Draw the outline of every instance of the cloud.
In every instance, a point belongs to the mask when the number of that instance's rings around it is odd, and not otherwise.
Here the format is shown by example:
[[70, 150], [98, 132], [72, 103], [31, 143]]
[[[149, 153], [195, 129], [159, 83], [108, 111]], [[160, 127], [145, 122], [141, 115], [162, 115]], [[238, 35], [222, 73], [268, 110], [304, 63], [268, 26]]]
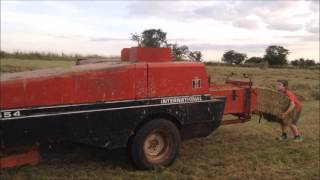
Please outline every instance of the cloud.
[[128, 5], [128, 14], [134, 16], [150, 17], [151, 16], [162, 16], [167, 15], [168, 11], [172, 10], [170, 9], [172, 8], [166, 8], [166, 5], [162, 2], [133, 2]]
[[318, 25], [314, 24], [312, 25], [307, 25], [306, 29], [308, 32], [315, 33], [319, 33], [319, 25], [317, 24]]
[[174, 43], [175, 42], [179, 43], [184, 42], [196, 41], [195, 40], [197, 39], [189, 38], [168, 38], [168, 42]]
[[319, 34], [315, 34], [311, 35], [301, 36], [299, 38], [300, 41], [305, 42], [318, 42], [319, 44]]
[[231, 50], [247, 52], [253, 52], [258, 50], [256, 49], [263, 49], [267, 48], [270, 44], [213, 44], [205, 43], [201, 44], [189, 44], [190, 49], [207, 51], [208, 50], [215, 50], [224, 51]]
[[187, 2], [187, 3], [176, 1], [141, 1], [139, 2], [133, 2], [129, 3], [127, 7], [128, 13], [127, 15], [131, 18], [133, 17], [146, 18], [150, 18], [154, 17], [159, 18], [164, 18], [174, 20], [182, 20], [182, 19], [186, 20], [191, 17], [191, 13], [190, 8], [185, 8], [190, 4], [195, 4], [192, 2]]
[[317, 0], [312, 0], [310, 1], [309, 2], [309, 6], [310, 10], [314, 12], [315, 13], [319, 13], [320, 3], [319, 5], [320, 2]]
[[88, 38], [85, 36], [81, 35], [67, 34], [56, 35], [52, 34], [51, 36], [55, 38], [62, 39], [79, 39]]
[[311, 33], [319, 34], [319, 19], [315, 19], [317, 18], [311, 20], [307, 23], [306, 24], [306, 30]]
[[245, 18], [239, 18], [241, 19], [237, 19], [232, 22], [232, 25], [235, 25], [233, 26], [247, 29], [257, 29], [259, 27], [257, 21], [251, 19]]
[[70, 36], [62, 35], [53, 36], [56, 38], [63, 39], [72, 39], [74, 37]]
[[256, 20], [252, 19], [249, 18], [251, 12], [246, 9], [246, 11], [243, 6], [238, 4], [233, 5], [233, 3], [230, 3], [220, 2], [216, 4], [211, 6], [202, 7], [194, 10], [194, 14], [200, 18], [206, 18], [211, 19], [215, 21], [218, 21], [231, 24], [235, 27], [238, 27], [248, 29], [254, 29], [258, 28], [258, 23]]
[[312, 42], [310, 43], [320, 42], [318, 41], [319, 39], [319, 34], [308, 34], [304, 35], [293, 35], [279, 36], [275, 36], [272, 38], [281, 39], [282, 39], [287, 42], [290, 42], [290, 44], [301, 44], [303, 45], [304, 43], [308, 43]]
[[90, 38], [90, 41], [97, 42], [103, 42], [118, 41], [129, 41], [129, 39], [127, 38], [117, 38], [103, 37], [96, 37], [94, 38]]
[[305, 6], [304, 2], [286, 1], [229, 1], [228, 3], [224, 2], [219, 2], [211, 6], [202, 7], [194, 10], [194, 14], [202, 18], [208, 18], [213, 20], [231, 24], [236, 27], [252, 30], [260, 28], [263, 23], [268, 29], [273, 30], [277, 30], [296, 31], [300, 30], [304, 28], [304, 24], [300, 20], [298, 23], [297, 19], [304, 19], [308, 18], [312, 14], [309, 12], [301, 12], [296, 6]]
[[268, 24], [267, 26], [269, 29], [278, 30], [294, 31], [296, 31], [301, 29], [304, 27], [300, 24], [294, 24], [283, 22], [278, 20], [278, 21], [273, 22]]
[[243, 17], [247, 16], [249, 13], [245, 11], [244, 13], [240, 12], [241, 10], [234, 7], [229, 4], [225, 3], [220, 3], [220, 2], [216, 4], [211, 6], [206, 6], [198, 8], [193, 11], [196, 16], [203, 18], [208, 18], [220, 21], [231, 20], [237, 17], [234, 15], [237, 15]]
[[131, 40], [127, 38], [122, 38], [106, 37], [95, 37], [80, 35], [64, 34], [60, 35], [50, 35], [56, 38], [62, 39], [73, 40], [82, 40], [94, 42], [104, 42], [119, 41], [117, 42], [122, 41], [127, 41]]
[[221, 52], [231, 49], [246, 53], [259, 51], [263, 53], [265, 48], [270, 44], [278, 43], [306, 47], [310, 49], [307, 54], [311, 59], [315, 56], [313, 52], [318, 52], [318, 46], [319, 30], [319, 1], [313, 1], [251, 1], [229, 1], [123, 1], [115, 2], [111, 1], [77, 2], [55, 2], [45, 3], [31, 2], [14, 4], [1, 2], [1, 48], [18, 48], [22, 47], [29, 48], [44, 48], [43, 44], [48, 43], [47, 50], [60, 49], [64, 51], [102, 53], [117, 52], [123, 47], [127, 47], [136, 42], [130, 41], [130, 33], [138, 32], [139, 33], [148, 28], [160, 28], [168, 33], [168, 42], [188, 45], [192, 50], [206, 50], [215, 53], [218, 48]]

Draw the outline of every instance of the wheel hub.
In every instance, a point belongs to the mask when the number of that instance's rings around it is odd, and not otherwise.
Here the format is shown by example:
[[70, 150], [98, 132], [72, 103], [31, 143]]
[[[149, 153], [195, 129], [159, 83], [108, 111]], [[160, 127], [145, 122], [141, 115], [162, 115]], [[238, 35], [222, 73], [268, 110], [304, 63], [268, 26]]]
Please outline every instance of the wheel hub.
[[154, 133], [154, 134], [149, 135], [146, 140], [144, 146], [144, 150], [146, 154], [146, 155], [151, 156], [158, 156], [164, 150], [165, 146], [165, 141], [163, 137], [159, 134], [158, 133]]

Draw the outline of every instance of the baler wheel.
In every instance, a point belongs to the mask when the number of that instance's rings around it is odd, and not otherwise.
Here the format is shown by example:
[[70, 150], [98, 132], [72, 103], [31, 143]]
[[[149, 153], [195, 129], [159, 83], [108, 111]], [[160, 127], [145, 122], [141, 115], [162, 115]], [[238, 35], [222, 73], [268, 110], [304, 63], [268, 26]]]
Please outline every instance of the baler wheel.
[[160, 166], [164, 166], [169, 165], [176, 159], [180, 146], [180, 136], [179, 132], [177, 128], [173, 123], [168, 120], [164, 119], [154, 119], [146, 124], [138, 131], [133, 140], [131, 148], [131, 153], [132, 159], [136, 166], [142, 169], [154, 169]]

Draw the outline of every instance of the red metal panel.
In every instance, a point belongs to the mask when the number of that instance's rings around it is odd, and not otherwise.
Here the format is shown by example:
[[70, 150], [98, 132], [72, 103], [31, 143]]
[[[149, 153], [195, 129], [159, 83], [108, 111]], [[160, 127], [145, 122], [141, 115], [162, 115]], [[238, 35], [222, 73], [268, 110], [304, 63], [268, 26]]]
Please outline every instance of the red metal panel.
[[134, 47], [130, 48], [130, 61], [135, 62], [165, 62], [172, 61], [171, 54], [171, 49], [169, 48], [143, 48]]
[[[12, 96], [19, 96], [26, 99], [25, 103], [21, 107], [28, 107], [46, 105], [65, 104], [66, 102], [71, 104], [76, 102], [76, 97], [74, 96], [75, 88], [75, 83], [70, 74], [66, 75], [68, 74], [56, 77], [46, 77], [27, 79], [24, 80], [24, 88], [21, 93], [16, 94], [12, 94]], [[5, 91], [6, 96], [12, 93]], [[19, 107], [18, 103], [16, 107]]]
[[[242, 88], [229, 86], [227, 85], [223, 87], [213, 87], [210, 89], [210, 93], [215, 96], [223, 96], [227, 97], [225, 105], [224, 114], [236, 113], [240, 113], [245, 112], [244, 101], [244, 89]], [[235, 95], [235, 99], [233, 99], [233, 94]]]
[[[238, 85], [233, 85], [238, 83], [235, 82], [227, 84], [223, 85], [210, 85], [210, 93], [214, 96], [223, 96], [227, 97], [224, 112], [224, 114], [234, 114], [245, 113], [249, 113], [253, 112], [256, 108], [257, 95], [256, 92], [256, 87], [250, 87], [242, 83], [245, 83], [240, 81]], [[249, 95], [247, 96], [248, 91], [251, 91]]]
[[[24, 78], [13, 80], [9, 80], [1, 81], [0, 92], [1, 92], [0, 107], [1, 109], [25, 107], [29, 107], [55, 105], [96, 102], [117, 100], [132, 99], [136, 98], [134, 89], [135, 83], [135, 68], [134, 64], [129, 64], [112, 68], [106, 65], [101, 64], [101, 65], [96, 64], [94, 65], [88, 65], [89, 69], [85, 67], [76, 67], [74, 72], [69, 70], [67, 73], [45, 76]], [[37, 73], [42, 71], [34, 71], [31, 73]], [[105, 68], [101, 68], [101, 66], [105, 66]], [[91, 68], [96, 66], [98, 68]]]
[[135, 98], [137, 99], [146, 98], [147, 96], [147, 66], [149, 66], [145, 63], [137, 63], [135, 66]]
[[124, 61], [129, 61], [130, 57], [129, 54], [130, 56], [130, 48], [123, 48], [121, 52], [121, 60]]
[[[150, 63], [148, 69], [148, 96], [151, 97], [174, 96], [184, 95], [188, 95], [203, 94], [208, 93], [208, 77], [204, 65], [201, 63], [179, 62], [174, 63]], [[201, 82], [199, 88], [193, 88], [193, 80], [200, 80]]]
[[[38, 147], [37, 145], [34, 145], [30, 146], [21, 146], [13, 147], [6, 149], [0, 149], [1, 154], [2, 153], [6, 153], [10, 154], [8, 156], [0, 157], [0, 170], [6, 168], [10, 168], [25, 165], [29, 164], [30, 165], [36, 165], [38, 164], [40, 160], [40, 156], [38, 151]], [[12, 152], [16, 152], [17, 153], [14, 153]], [[10, 152], [11, 152], [11, 153], [7, 153]]]
[[0, 107], [1, 109], [6, 108], [16, 107], [20, 107], [27, 104], [27, 96], [24, 92], [25, 84], [25, 80], [13, 80], [9, 81], [2, 82], [2, 80], [0, 86]]
[[78, 102], [91, 102], [112, 100], [127, 99], [134, 99], [134, 68], [133, 64], [130, 68], [124, 67], [116, 69], [102, 70], [103, 71], [85, 72], [80, 74], [76, 76], [75, 83], [75, 95], [80, 98]]

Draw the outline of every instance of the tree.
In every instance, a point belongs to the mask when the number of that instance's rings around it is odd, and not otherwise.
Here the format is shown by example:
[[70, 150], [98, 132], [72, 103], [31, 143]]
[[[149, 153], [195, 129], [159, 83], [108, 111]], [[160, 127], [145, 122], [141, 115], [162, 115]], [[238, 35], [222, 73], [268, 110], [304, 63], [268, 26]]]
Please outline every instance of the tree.
[[305, 62], [305, 66], [315, 66], [316, 64], [314, 60], [310, 60], [308, 58]]
[[230, 64], [234, 63], [235, 64], [239, 64], [245, 60], [247, 56], [246, 54], [240, 53], [237, 52], [233, 50], [230, 50], [228, 51], [223, 54], [222, 61], [223, 61]]
[[189, 55], [189, 59], [191, 60], [200, 62], [202, 59], [202, 53], [199, 51], [192, 51], [194, 52], [190, 52]]
[[307, 59], [305, 60], [304, 58], [301, 58], [291, 61], [291, 64], [294, 66], [304, 67], [307, 66], [315, 66], [316, 64], [314, 60]]
[[184, 45], [180, 46], [177, 44], [171, 44], [170, 46], [172, 49], [172, 56], [177, 60], [179, 60], [186, 59], [188, 54], [190, 53], [188, 46]]
[[10, 54], [6, 52], [1, 50], [0, 53], [0, 57], [3, 58], [9, 55]]
[[138, 47], [141, 47], [141, 36], [136, 33], [135, 34], [131, 34], [131, 40], [136, 41], [137, 41], [138, 45]]
[[166, 47], [167, 45], [166, 33], [164, 32], [160, 29], [147, 29], [142, 32], [142, 35], [138, 35], [137, 33], [133, 34], [131, 34], [131, 40], [139, 42], [138, 43], [138, 47], [146, 47], [155, 48]]
[[131, 40], [135, 41], [138, 43], [138, 47], [147, 47], [156, 48], [167, 47], [172, 49], [172, 56], [177, 60], [188, 59], [196, 61], [201, 61], [202, 57], [202, 53], [199, 51], [190, 51], [188, 46], [184, 45], [180, 46], [177, 44], [169, 44], [167, 43], [167, 39], [166, 37], [167, 33], [162, 31], [161, 29], [148, 29], [143, 31], [141, 35], [137, 34], [138, 33], [131, 34]]
[[291, 64], [294, 66], [300, 66], [298, 67], [304, 66], [305, 62], [306, 61], [302, 58], [301, 58], [291, 61]]
[[263, 62], [263, 58], [259, 57], [252, 57], [246, 60], [245, 60], [244, 64], [245, 62], [245, 64], [252, 63], [258, 64]]
[[271, 45], [273, 46], [269, 46], [266, 50], [266, 53], [264, 57], [264, 59], [266, 59], [270, 65], [282, 65], [287, 64], [287, 55], [289, 54], [289, 50], [286, 49], [281, 46], [277, 46]]
[[293, 60], [292, 62], [291, 60], [291, 65], [295, 66], [299, 66], [299, 60]]

